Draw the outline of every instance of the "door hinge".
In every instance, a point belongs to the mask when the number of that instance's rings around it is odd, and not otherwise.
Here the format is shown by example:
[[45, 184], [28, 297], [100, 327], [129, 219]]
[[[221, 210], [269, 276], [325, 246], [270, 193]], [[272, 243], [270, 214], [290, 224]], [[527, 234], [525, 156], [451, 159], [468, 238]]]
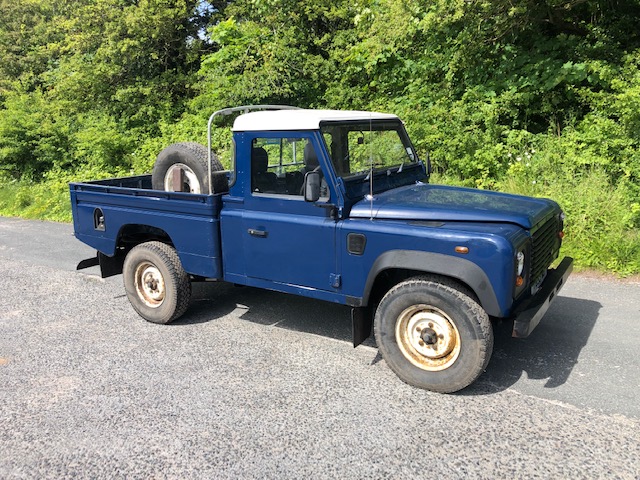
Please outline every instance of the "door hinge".
[[341, 286], [341, 275], [339, 274], [330, 274], [330, 283], [331, 287], [336, 288], [340, 288]]

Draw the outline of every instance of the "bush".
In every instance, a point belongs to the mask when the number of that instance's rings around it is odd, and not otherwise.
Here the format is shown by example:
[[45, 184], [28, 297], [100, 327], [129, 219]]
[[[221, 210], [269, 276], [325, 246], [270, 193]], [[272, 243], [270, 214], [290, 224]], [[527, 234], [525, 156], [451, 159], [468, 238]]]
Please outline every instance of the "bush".
[[561, 147], [565, 154], [560, 156], [555, 148], [562, 140], [554, 140], [541, 151], [531, 150], [512, 155], [508, 173], [498, 184], [498, 188], [514, 193], [551, 198], [559, 203], [567, 215], [563, 253], [574, 258], [578, 267], [609, 271], [626, 277], [640, 272], [640, 203], [634, 194], [635, 186], [624, 177], [612, 183], [611, 176], [605, 166], [596, 164], [579, 167], [584, 158], [578, 159], [566, 152], [566, 145]]
[[25, 218], [57, 221], [62, 222], [71, 222], [72, 220], [68, 183], [72, 182], [102, 179], [133, 174], [132, 170], [125, 170], [121, 168], [114, 168], [110, 170], [100, 167], [89, 167], [85, 166], [72, 172], [59, 169], [54, 169], [47, 172], [39, 182], [28, 180], [17, 181], [0, 178], [0, 215], [9, 216], [17, 216]]

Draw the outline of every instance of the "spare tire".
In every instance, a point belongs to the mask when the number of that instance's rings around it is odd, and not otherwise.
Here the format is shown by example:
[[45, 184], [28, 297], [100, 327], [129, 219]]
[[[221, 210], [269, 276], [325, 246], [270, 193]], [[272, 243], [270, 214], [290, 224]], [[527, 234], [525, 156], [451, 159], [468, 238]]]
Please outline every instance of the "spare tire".
[[155, 162], [152, 174], [152, 187], [156, 190], [175, 191], [208, 194], [211, 181], [212, 193], [228, 192], [228, 181], [225, 173], [221, 172], [223, 168], [216, 155], [212, 151], [211, 173], [211, 179], [208, 174], [208, 159], [206, 147], [196, 142], [183, 142], [170, 145], [161, 151]]

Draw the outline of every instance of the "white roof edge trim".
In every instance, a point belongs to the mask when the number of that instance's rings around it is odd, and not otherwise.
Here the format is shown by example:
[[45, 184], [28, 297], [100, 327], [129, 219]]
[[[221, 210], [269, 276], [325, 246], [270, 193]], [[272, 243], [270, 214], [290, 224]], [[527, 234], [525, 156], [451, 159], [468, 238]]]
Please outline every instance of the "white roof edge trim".
[[301, 109], [297, 110], [283, 110], [250, 112], [237, 117], [231, 131], [281, 131], [304, 130], [318, 130], [321, 122], [330, 121], [352, 121], [381, 120], [400, 120], [396, 115], [376, 112], [336, 110], [322, 110]]

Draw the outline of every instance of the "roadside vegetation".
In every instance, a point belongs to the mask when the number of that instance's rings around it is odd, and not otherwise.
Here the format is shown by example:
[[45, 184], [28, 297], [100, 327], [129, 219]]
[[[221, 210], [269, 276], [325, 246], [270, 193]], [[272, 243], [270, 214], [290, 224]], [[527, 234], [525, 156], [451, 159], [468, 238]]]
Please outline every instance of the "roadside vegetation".
[[[453, 1], [383, 0], [238, 0], [234, 2], [204, 2], [196, 0], [0, 0], [0, 193], [0, 214], [69, 222], [68, 181], [149, 172], [159, 150], [176, 141], [204, 141], [208, 115], [216, 109], [243, 104], [270, 103], [322, 108], [366, 109], [396, 113], [403, 118], [422, 158], [429, 152], [434, 169], [433, 181], [554, 198], [567, 213], [565, 253], [575, 257], [577, 265], [626, 276], [640, 273], [640, 32], [640, 4], [633, 0]], [[215, 150], [228, 159], [229, 133], [223, 128], [215, 130]]]

